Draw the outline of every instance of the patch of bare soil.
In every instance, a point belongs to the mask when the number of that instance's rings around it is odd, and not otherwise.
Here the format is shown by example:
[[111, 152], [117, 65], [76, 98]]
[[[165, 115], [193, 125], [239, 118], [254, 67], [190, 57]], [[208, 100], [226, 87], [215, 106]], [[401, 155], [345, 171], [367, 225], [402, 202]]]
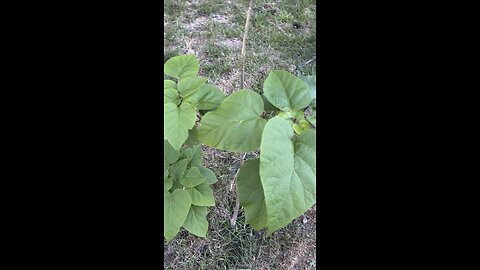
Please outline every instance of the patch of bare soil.
[[199, 30], [197, 29], [203, 28], [206, 23], [207, 23], [208, 19], [207, 17], [198, 17], [192, 22], [184, 25], [184, 28], [189, 31], [189, 32]]
[[242, 45], [242, 40], [241, 40], [237, 38], [235, 39], [229, 39], [218, 42], [222, 45], [233, 49], [241, 49]]
[[221, 23], [229, 23], [230, 21], [230, 20], [229, 16], [221, 14], [214, 14], [213, 16], [212, 14], [212, 19], [214, 22]]

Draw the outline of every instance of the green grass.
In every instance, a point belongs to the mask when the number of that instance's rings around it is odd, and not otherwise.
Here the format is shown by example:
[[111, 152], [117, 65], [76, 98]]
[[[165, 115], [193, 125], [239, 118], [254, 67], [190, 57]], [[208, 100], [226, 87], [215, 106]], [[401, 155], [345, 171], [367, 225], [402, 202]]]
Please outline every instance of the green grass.
[[[209, 231], [205, 239], [190, 235], [183, 229], [171, 242], [164, 244], [165, 269], [315, 269], [316, 207], [309, 211], [303, 216], [293, 221], [290, 225], [267, 238], [264, 232], [255, 232], [245, 221], [243, 210], [239, 211], [236, 227], [231, 226], [230, 221], [235, 205], [235, 194], [230, 188], [239, 166], [241, 155], [223, 152], [205, 147], [204, 159], [205, 165], [214, 171], [219, 180], [213, 187], [216, 205], [210, 209], [207, 218], [209, 222]], [[241, 41], [242, 43], [248, 1], [199, 0], [193, 1], [179, 0], [168, 0], [163, 3], [165, 8], [164, 19], [164, 60], [183, 53], [195, 53], [201, 62], [200, 75], [209, 78], [209, 82], [217, 86], [227, 94], [239, 90]], [[272, 70], [287, 70], [298, 75], [310, 75], [316, 73], [316, 60], [304, 66], [307, 61], [314, 59], [316, 55], [316, 6], [314, 0], [285, 0], [281, 1], [255, 1], [247, 43], [245, 87], [261, 93], [264, 80]]]
[[[237, 39], [237, 43], [242, 41], [248, 1], [232, 1], [228, 4], [224, 1], [196, 1], [189, 5], [184, 1], [170, 1], [165, 1], [165, 21], [170, 23], [165, 30], [165, 51], [169, 52], [169, 56], [189, 52], [184, 42], [193, 41], [193, 49], [205, 67], [203, 75], [209, 78], [212, 83], [222, 86], [227, 94], [239, 88], [240, 53], [241, 47], [229, 47], [221, 43]], [[277, 2], [255, 1], [251, 21], [251, 25], [247, 42], [246, 79], [246, 86], [261, 93], [262, 83], [270, 71], [276, 69], [282, 69], [294, 72], [299, 70], [304, 74], [311, 74], [315, 72], [313, 68], [297, 69], [299, 65], [315, 57], [316, 53], [316, 10], [315, 1], [298, 1], [290, 0]], [[227, 22], [219, 21], [218, 16], [226, 18]], [[192, 25], [194, 29], [188, 30]]]

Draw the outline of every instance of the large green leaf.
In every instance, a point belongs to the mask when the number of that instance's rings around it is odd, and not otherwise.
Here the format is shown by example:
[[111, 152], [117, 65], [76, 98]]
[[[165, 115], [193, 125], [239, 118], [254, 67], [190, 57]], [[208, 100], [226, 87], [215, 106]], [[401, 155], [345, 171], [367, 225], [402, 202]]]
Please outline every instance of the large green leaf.
[[192, 188], [204, 182], [205, 182], [206, 178], [204, 176], [200, 171], [198, 167], [192, 167], [188, 169], [187, 169], [185, 173], [181, 179], [180, 178], [180, 182], [184, 187], [188, 188]]
[[265, 125], [266, 121], [260, 117], [264, 110], [264, 105], [261, 96], [253, 91], [249, 90], [239, 90], [226, 98], [218, 108], [205, 114], [201, 121], [201, 124], [198, 131], [198, 137], [200, 142], [206, 145], [219, 149], [234, 152], [248, 152], [256, 150], [260, 145], [262, 132]]
[[313, 98], [311, 90], [306, 83], [291, 73], [284, 71], [272, 71], [265, 81], [263, 88], [264, 94], [271, 103], [278, 108], [284, 111], [303, 109], [309, 105]]
[[164, 65], [164, 73], [172, 77], [179, 79], [192, 76], [196, 76], [199, 70], [199, 62], [194, 55], [188, 54], [190, 55], [183, 55], [174, 57], [168, 60]]
[[164, 191], [164, 235], [168, 242], [179, 232], [180, 228], [184, 223], [188, 215], [190, 209], [191, 201], [190, 197], [187, 191], [178, 189], [171, 193]]
[[168, 103], [164, 105], [164, 136], [175, 149], [179, 150], [182, 145], [188, 137], [188, 130], [192, 128], [195, 124], [196, 118], [196, 110], [188, 103], [182, 103], [180, 107], [178, 107], [172, 103]]
[[240, 202], [245, 211], [247, 221], [255, 230], [260, 230], [267, 226], [267, 214], [266, 210], [264, 192], [260, 178], [259, 169], [260, 159], [253, 159], [245, 162], [241, 168], [237, 178], [237, 185]]
[[178, 91], [180, 92], [180, 96], [185, 97], [186, 97], [200, 90], [207, 80], [206, 78], [195, 76], [191, 76], [193, 77], [186, 77], [180, 80], [178, 84]]
[[316, 197], [316, 175], [315, 158], [316, 146], [315, 131], [311, 130], [305, 131], [294, 144], [294, 134], [290, 123], [286, 120], [279, 117], [275, 117], [269, 121], [265, 127], [262, 139], [260, 158], [260, 173], [262, 185], [264, 191], [267, 214], [267, 221], [269, 234], [287, 225], [294, 219], [298, 217], [311, 207], [315, 203]]
[[173, 148], [167, 140], [164, 140], [164, 164], [166, 164], [170, 165], [174, 163], [178, 160], [180, 155], [179, 151]]
[[193, 205], [200, 206], [215, 206], [215, 202], [212, 189], [211, 188], [206, 182], [204, 182], [199, 185], [192, 188], [187, 188], [186, 190], [189, 194]]
[[206, 236], [208, 229], [208, 222], [206, 218], [207, 211], [207, 207], [191, 205], [191, 207], [187, 217], [183, 226], [186, 230], [195, 235], [202, 237], [206, 237]]
[[198, 110], [212, 110], [218, 107], [222, 103], [225, 98], [224, 94], [221, 90], [216, 87], [212, 85], [206, 84], [200, 88], [200, 89], [184, 99], [189, 102]]

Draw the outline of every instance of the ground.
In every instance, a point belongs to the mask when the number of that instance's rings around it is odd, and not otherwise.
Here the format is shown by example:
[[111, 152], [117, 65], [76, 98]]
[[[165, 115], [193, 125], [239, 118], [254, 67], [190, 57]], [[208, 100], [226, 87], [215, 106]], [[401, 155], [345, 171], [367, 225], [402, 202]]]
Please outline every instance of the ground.
[[[214, 171], [219, 181], [213, 187], [217, 206], [210, 208], [207, 218], [209, 223], [209, 231], [205, 239], [190, 235], [184, 229], [169, 243], [164, 244], [164, 269], [316, 269], [316, 206], [294, 221], [287, 227], [276, 232], [270, 237], [266, 237], [265, 232], [257, 232], [245, 223], [244, 212], [240, 210], [236, 225], [231, 227], [230, 221], [235, 205], [235, 193], [234, 178], [242, 158], [242, 154], [233, 154], [204, 147], [204, 165]], [[200, 75], [209, 78], [208, 82], [215, 85], [228, 94], [239, 89], [241, 64], [240, 57], [248, 1], [200, 0], [166, 0], [164, 4], [164, 54], [165, 60], [173, 56], [186, 53], [194, 53], [201, 62]], [[271, 70], [287, 70], [295, 74], [314, 75], [316, 68], [316, 1], [283, 0], [285, 1], [255, 1], [247, 43], [245, 82], [244, 87], [261, 93], [263, 82]], [[249, 153], [247, 158], [257, 154]]]

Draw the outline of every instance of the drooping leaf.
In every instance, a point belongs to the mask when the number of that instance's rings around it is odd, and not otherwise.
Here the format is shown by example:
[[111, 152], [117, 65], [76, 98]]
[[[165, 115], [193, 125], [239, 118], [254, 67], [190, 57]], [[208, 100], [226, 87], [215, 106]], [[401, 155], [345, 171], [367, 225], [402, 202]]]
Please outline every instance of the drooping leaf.
[[186, 190], [189, 194], [193, 205], [200, 206], [215, 206], [215, 202], [213, 192], [210, 186], [205, 182], [204, 182], [199, 185], [192, 188], [187, 188]]
[[164, 164], [166, 164], [170, 165], [174, 163], [178, 160], [180, 155], [179, 151], [173, 148], [167, 140], [164, 140]]
[[260, 230], [267, 227], [267, 214], [266, 210], [264, 192], [260, 178], [259, 169], [260, 159], [254, 159], [252, 160], [246, 161], [240, 170], [237, 179], [237, 185], [240, 202], [243, 207], [244, 208], [247, 222], [256, 230]]
[[207, 211], [207, 207], [191, 205], [191, 207], [187, 217], [183, 225], [184, 228], [191, 233], [200, 237], [206, 237], [206, 236], [208, 229], [208, 222], [206, 218]]
[[264, 94], [271, 103], [278, 108], [284, 111], [303, 109], [309, 105], [313, 98], [311, 91], [306, 83], [291, 73], [284, 71], [272, 71], [265, 81], [263, 88]]
[[187, 191], [178, 189], [170, 193], [164, 191], [164, 235], [168, 242], [178, 233], [181, 227], [184, 223], [188, 215], [190, 208], [191, 202], [190, 197]]
[[248, 152], [253, 151], [260, 146], [261, 136], [266, 120], [259, 118], [263, 112], [263, 102], [260, 95], [251, 90], [240, 90], [227, 97], [218, 108], [205, 114], [201, 121], [198, 133], [199, 141], [204, 144], [219, 149], [234, 152]]
[[206, 178], [204, 176], [200, 171], [198, 167], [192, 167], [188, 169], [187, 169], [185, 173], [181, 179], [180, 178], [180, 182], [184, 187], [188, 188], [192, 188], [204, 182], [205, 182]]
[[174, 57], [168, 60], [164, 65], [164, 73], [172, 77], [179, 79], [192, 76], [196, 76], [199, 70], [199, 62], [194, 55], [189, 54], [187, 55], [183, 55]]
[[267, 212], [267, 221], [269, 234], [287, 225], [294, 219], [298, 217], [311, 207], [315, 203], [316, 197], [316, 180], [315, 155], [316, 149], [315, 130], [310, 130], [305, 132], [300, 135], [296, 143], [293, 142], [294, 134], [291, 126], [288, 121], [279, 117], [276, 117], [268, 121], [263, 133], [260, 157], [260, 175], [265, 197], [265, 201]]
[[186, 77], [180, 80], [178, 84], [178, 91], [180, 92], [180, 96], [185, 97], [186, 97], [200, 90], [207, 80], [206, 78], [195, 76], [191, 76], [193, 77]]
[[188, 103], [182, 103], [180, 107], [178, 107], [172, 103], [168, 103], [164, 105], [164, 136], [168, 141], [175, 149], [179, 150], [182, 145], [188, 137], [188, 130], [192, 128], [195, 124], [196, 118], [196, 112], [194, 108]]
[[199, 167], [200, 171], [206, 179], [205, 182], [209, 185], [211, 185], [217, 182], [218, 181], [214, 173], [209, 169], [205, 167]]
[[216, 87], [212, 85], [206, 84], [201, 87], [200, 89], [184, 99], [189, 102], [198, 110], [212, 110], [218, 107], [222, 103], [225, 98], [224, 94], [221, 90]]

